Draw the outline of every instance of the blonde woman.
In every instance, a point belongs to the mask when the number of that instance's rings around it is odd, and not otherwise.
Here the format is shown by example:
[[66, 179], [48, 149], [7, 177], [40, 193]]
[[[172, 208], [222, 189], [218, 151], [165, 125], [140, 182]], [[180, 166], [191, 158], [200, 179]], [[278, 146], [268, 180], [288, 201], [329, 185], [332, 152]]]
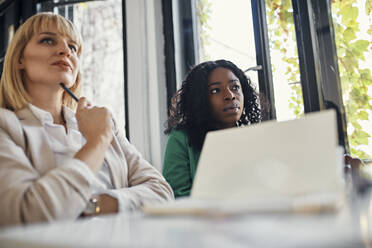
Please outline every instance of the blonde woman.
[[67, 219], [75, 219], [83, 215], [97, 215], [137, 209], [146, 204], [159, 203], [173, 198], [173, 192], [160, 173], [149, 164], [118, 130], [109, 111], [105, 108], [91, 106], [84, 97], [80, 98], [76, 106], [72, 98], [64, 92], [60, 85], [61, 81], [74, 93], [79, 96], [81, 81], [79, 62], [82, 50], [81, 38], [72, 23], [58, 15], [50, 13], [41, 13], [30, 18], [18, 29], [7, 50], [0, 87], [0, 225], [8, 225]]

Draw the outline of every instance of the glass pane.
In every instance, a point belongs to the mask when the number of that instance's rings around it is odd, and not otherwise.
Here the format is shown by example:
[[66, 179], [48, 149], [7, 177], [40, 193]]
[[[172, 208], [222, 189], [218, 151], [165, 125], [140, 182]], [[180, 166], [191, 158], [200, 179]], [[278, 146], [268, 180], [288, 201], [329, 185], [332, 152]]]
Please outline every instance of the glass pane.
[[372, 101], [371, 97], [372, 91], [372, 76], [371, 72], [372, 58], [372, 2], [367, 0], [353, 0], [345, 1], [337, 0], [332, 2], [332, 11], [335, 33], [339, 68], [342, 87], [343, 97], [347, 120], [347, 131], [352, 155], [367, 159], [372, 159], [372, 142], [371, 138], [372, 130]]
[[[108, 107], [112, 112], [119, 126], [123, 131], [125, 126], [124, 87], [123, 60], [122, 15], [122, 4], [121, 0], [111, 0], [107, 1], [94, 1], [69, 5], [58, 6], [53, 9], [53, 2], [49, 1], [41, 4], [38, 9], [43, 11], [52, 8], [55, 13], [58, 13], [72, 20], [82, 34], [83, 42], [83, 53], [81, 63], [81, 67], [83, 82], [83, 90], [82, 95], [85, 96], [96, 105]], [[55, 5], [63, 1], [54, 1]]]
[[297, 48], [295, 29], [293, 18], [293, 12], [291, 0], [284, 0], [278, 1], [266, 0], [266, 11], [269, 39], [270, 53], [272, 68], [274, 89], [276, 113], [278, 120], [288, 120], [303, 116], [304, 111], [301, 82], [300, 81], [300, 76], [298, 55]]
[[[251, 2], [248, 0], [234, 0], [232, 5], [225, 0], [198, 0], [197, 5], [198, 12], [199, 36], [199, 48], [200, 62], [211, 60], [223, 59], [230, 60], [243, 70], [256, 66], [256, 56], [255, 49], [253, 25], [251, 9]], [[257, 72], [250, 70], [247, 74], [256, 86], [258, 92], [258, 85]]]

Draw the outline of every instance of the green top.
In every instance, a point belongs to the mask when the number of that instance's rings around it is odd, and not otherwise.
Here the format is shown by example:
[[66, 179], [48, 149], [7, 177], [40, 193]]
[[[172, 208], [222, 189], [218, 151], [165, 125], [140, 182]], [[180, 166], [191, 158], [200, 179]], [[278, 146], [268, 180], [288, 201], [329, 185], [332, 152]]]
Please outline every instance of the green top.
[[185, 131], [181, 130], [172, 130], [168, 138], [164, 159], [163, 168], [163, 174], [165, 178], [171, 186], [174, 192], [175, 197], [189, 196], [194, 178], [200, 154], [200, 150], [196, 150], [189, 146], [188, 137]]

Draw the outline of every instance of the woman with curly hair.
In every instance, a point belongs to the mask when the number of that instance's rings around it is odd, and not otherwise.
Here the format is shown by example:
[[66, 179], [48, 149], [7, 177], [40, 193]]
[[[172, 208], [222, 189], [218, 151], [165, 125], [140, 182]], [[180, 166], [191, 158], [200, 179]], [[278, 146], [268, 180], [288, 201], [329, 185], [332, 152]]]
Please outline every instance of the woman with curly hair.
[[163, 168], [163, 174], [173, 189], [175, 197], [188, 196], [190, 193], [198, 162], [201, 150], [206, 134], [210, 131], [246, 125], [260, 122], [261, 117], [261, 113], [258, 101], [258, 96], [254, 89], [250, 80], [246, 76], [243, 71], [230, 61], [224, 60], [217, 60], [202, 63], [194, 67], [188, 74], [181, 87], [172, 99], [172, 103], [165, 133], [169, 135], [165, 153]]

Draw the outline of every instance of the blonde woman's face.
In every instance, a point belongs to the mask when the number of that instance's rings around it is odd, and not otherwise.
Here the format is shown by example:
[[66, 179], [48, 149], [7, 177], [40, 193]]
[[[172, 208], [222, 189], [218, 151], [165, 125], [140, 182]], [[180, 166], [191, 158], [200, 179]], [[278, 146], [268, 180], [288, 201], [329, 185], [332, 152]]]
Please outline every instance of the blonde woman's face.
[[23, 80], [27, 88], [33, 87], [38, 84], [41, 84], [58, 87], [59, 83], [63, 82], [66, 86], [70, 87], [75, 83], [79, 69], [79, 58], [77, 53], [78, 47], [76, 43], [68, 37], [66, 37], [52, 30], [48, 30], [35, 34], [27, 44], [20, 59], [19, 66], [20, 70], [23, 71]]

